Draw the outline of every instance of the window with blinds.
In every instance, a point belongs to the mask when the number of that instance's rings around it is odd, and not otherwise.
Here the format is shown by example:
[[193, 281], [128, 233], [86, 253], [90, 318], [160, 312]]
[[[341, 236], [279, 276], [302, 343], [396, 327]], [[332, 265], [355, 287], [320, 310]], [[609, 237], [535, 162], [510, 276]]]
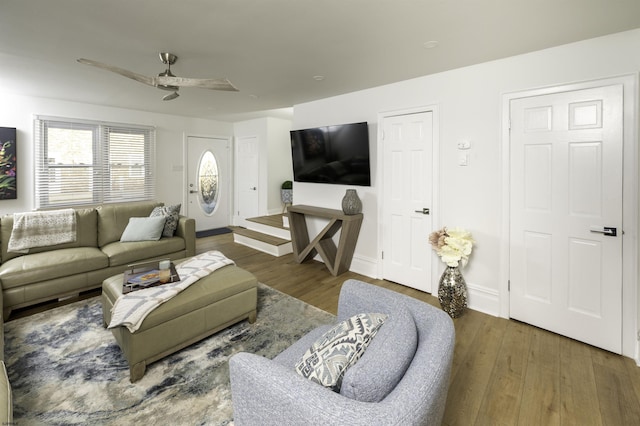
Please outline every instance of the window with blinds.
[[122, 124], [115, 124], [68, 119], [36, 117], [34, 133], [36, 150], [35, 203], [37, 209], [155, 199], [155, 129], [150, 127]]

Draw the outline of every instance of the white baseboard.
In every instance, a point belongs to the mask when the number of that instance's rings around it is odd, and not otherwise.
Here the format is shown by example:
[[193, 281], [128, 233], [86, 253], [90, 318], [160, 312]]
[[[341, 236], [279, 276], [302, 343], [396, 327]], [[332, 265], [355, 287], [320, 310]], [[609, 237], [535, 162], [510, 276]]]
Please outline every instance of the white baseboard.
[[372, 278], [376, 278], [377, 274], [377, 263], [376, 259], [369, 258], [367, 257], [354, 255], [350, 267], [350, 271]]
[[497, 290], [488, 288], [470, 283], [467, 282], [468, 302], [468, 307], [473, 310], [497, 317], [500, 311], [499, 294]]

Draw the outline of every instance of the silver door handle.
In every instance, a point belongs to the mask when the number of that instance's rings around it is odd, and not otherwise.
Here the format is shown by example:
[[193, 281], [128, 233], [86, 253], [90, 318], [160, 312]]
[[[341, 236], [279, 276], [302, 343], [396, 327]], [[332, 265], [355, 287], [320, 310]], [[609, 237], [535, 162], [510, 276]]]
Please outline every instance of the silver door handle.
[[251, 187], [250, 189], [255, 191], [256, 189], [257, 191], [257, 187], [253, 186], [255, 187]]
[[609, 227], [595, 226], [595, 225], [590, 227], [590, 232], [599, 233], [601, 233], [607, 236], [617, 236], [617, 228], [613, 227]]
[[194, 194], [194, 193], [198, 193], [198, 191], [194, 190], [190, 190], [189, 193]]
[[416, 213], [421, 213], [425, 215], [429, 215], [430, 213], [430, 209], [428, 208], [424, 208], [421, 210], [415, 210]]

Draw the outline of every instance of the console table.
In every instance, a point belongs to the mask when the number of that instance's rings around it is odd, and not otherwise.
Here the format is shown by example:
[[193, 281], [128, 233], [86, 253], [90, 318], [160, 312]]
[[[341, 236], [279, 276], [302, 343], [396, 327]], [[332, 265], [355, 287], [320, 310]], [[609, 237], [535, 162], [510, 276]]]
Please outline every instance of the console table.
[[[303, 205], [295, 205], [288, 208], [289, 224], [291, 234], [293, 254], [295, 260], [300, 263], [314, 257], [316, 253], [320, 255], [332, 275], [337, 276], [349, 270], [363, 218], [363, 214], [346, 215], [340, 210]], [[311, 242], [307, 226], [306, 217], [316, 217], [329, 219], [328, 223]], [[337, 248], [332, 238], [339, 229], [342, 229]]]

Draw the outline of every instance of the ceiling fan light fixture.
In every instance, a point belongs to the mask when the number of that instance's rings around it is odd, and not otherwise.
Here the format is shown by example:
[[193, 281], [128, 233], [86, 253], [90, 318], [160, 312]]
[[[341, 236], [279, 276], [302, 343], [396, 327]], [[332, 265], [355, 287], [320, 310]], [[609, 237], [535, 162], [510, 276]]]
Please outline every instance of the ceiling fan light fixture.
[[175, 99], [180, 96], [179, 95], [175, 90], [173, 93], [166, 95], [162, 98], [163, 101], [167, 101]]

